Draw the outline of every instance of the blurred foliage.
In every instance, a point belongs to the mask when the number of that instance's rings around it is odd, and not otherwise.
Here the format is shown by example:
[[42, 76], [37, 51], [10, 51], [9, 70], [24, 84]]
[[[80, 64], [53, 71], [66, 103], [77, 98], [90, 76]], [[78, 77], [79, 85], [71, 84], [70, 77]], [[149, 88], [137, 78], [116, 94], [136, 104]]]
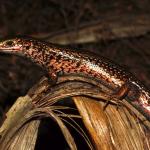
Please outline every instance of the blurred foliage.
[[106, 1], [98, 0], [82, 0], [78, 1], [74, 0], [43, 0], [25, 0], [27, 1], [21, 0], [0, 0], [0, 37], [3, 37], [11, 35], [22, 34], [33, 34], [44, 32], [50, 32], [57, 31], [61, 29], [73, 27], [76, 28], [81, 24], [86, 23], [90, 21], [102, 19], [106, 14], [110, 15], [118, 15], [124, 13], [136, 13], [143, 12], [150, 13], [150, 6], [148, 0], [139, 1], [135, 0], [117, 0], [119, 1], [113, 0], [104, 0]]

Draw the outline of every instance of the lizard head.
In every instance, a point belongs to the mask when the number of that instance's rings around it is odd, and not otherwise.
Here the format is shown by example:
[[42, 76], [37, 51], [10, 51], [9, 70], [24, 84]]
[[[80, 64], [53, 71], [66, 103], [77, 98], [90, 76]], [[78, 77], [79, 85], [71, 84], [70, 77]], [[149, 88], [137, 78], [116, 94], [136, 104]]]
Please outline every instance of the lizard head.
[[24, 54], [25, 51], [30, 50], [33, 45], [33, 43], [30, 39], [22, 38], [15, 38], [11, 39], [5, 40], [1, 42], [0, 43], [0, 52], [16, 53], [17, 54]]
[[13, 53], [19, 55], [24, 56], [31, 59], [33, 61], [38, 63], [39, 64], [43, 64], [44, 55], [43, 54], [43, 49], [47, 49], [47, 45], [45, 43], [35, 39], [26, 37], [20, 38], [21, 37], [17, 38], [16, 38], [5, 40], [1, 42], [0, 43], [0, 52], [11, 53], [11, 54]]

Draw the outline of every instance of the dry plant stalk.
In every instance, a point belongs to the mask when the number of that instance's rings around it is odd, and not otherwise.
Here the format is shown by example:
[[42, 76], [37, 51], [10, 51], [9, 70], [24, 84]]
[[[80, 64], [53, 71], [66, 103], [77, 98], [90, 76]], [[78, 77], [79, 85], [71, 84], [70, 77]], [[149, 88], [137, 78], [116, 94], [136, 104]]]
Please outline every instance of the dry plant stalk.
[[118, 109], [112, 105], [108, 106], [104, 112], [103, 108], [105, 104], [104, 102], [97, 102], [92, 100], [94, 99], [91, 98], [79, 97], [75, 97], [73, 98], [79, 111], [81, 115], [85, 125], [94, 143], [95, 149], [100, 150], [106, 149], [108, 150], [112, 149], [123, 150], [128, 150], [126, 149], [133, 150], [145, 150], [150, 148], [150, 133], [148, 129], [147, 131], [148, 135], [144, 130], [144, 127], [134, 118], [132, 114], [130, 114], [128, 110], [124, 107], [119, 107]]
[[103, 18], [95, 22], [91, 22], [88, 24], [83, 25], [76, 28], [70, 29], [64, 31], [60, 31], [56, 33], [52, 33], [49, 35], [43, 34], [35, 35], [31, 35], [34, 37], [46, 40], [49, 42], [67, 45], [68, 44], [79, 44], [83, 43], [96, 42], [102, 40], [109, 40], [118, 38], [129, 37], [134, 37], [148, 33], [150, 30], [150, 26], [149, 15], [145, 14], [119, 14], [121, 15], [113, 16], [106, 16]]
[[[34, 149], [39, 124], [40, 120], [34, 120], [35, 117], [49, 117], [53, 119], [59, 126], [71, 150], [76, 150], [77, 146], [75, 142], [73, 137], [61, 118], [61, 115], [54, 112], [57, 110], [61, 111], [61, 109], [69, 109], [64, 106], [55, 106], [55, 103], [61, 99], [67, 97], [73, 97], [76, 105], [82, 117], [82, 119], [88, 131], [91, 138], [91, 143], [89, 139], [85, 138], [91, 150], [92, 149], [132, 149], [141, 150], [150, 149], [149, 130], [145, 128], [142, 124], [137, 121], [129, 111], [123, 106], [118, 106], [119, 108], [117, 110], [115, 105], [110, 105], [104, 110], [103, 110], [105, 102], [100, 101], [100, 99], [109, 100], [109, 96], [108, 96], [111, 92], [102, 85], [95, 86], [96, 83], [90, 84], [86, 82], [86, 79], [78, 77], [61, 77], [56, 85], [50, 87], [47, 78], [42, 78], [41, 81], [32, 88], [29, 91], [25, 97], [20, 97], [12, 107], [7, 114], [7, 118], [4, 122], [0, 130], [1, 137], [0, 142], [0, 149], [10, 150], [11, 149], [15, 150], [20, 149], [20, 150], [25, 149]], [[83, 95], [91, 98], [82, 97], [78, 95]], [[78, 129], [82, 134], [82, 130]], [[66, 114], [69, 118], [72, 117]], [[28, 137], [32, 140], [28, 140], [27, 136]], [[96, 98], [97, 102], [93, 99]]]

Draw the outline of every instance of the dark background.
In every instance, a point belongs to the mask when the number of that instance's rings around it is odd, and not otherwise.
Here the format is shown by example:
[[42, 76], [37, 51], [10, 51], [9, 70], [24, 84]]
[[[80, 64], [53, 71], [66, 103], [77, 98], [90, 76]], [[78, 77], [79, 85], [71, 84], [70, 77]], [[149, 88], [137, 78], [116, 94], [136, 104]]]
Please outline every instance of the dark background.
[[[127, 19], [133, 16], [132, 22], [137, 21], [138, 17], [142, 15], [150, 18], [150, 2], [147, 0], [104, 0], [106, 1], [98, 0], [79, 0], [81, 1], [73, 0], [0, 0], [0, 39], [6, 38], [11, 36], [22, 35], [28, 35], [36, 37], [47, 40], [48, 39], [48, 35], [52, 36], [57, 34], [59, 37], [59, 33], [61, 31], [65, 32], [70, 30], [77, 32], [80, 30], [80, 26], [85, 26], [96, 22], [100, 22], [104, 23], [106, 18], [111, 19], [116, 22], [116, 28], [121, 28], [117, 26], [117, 21], [119, 24], [119, 17], [125, 16]], [[134, 74], [148, 86], [150, 85], [150, 39], [150, 35], [149, 33], [150, 27], [147, 27], [147, 29], [144, 33], [136, 35], [138, 29], [133, 31], [134, 33], [129, 33], [129, 35], [123, 38], [121, 37], [117, 37], [110, 40], [108, 36], [98, 40], [86, 43], [69, 43], [66, 45], [87, 50], [92, 51], [99, 54], [107, 57], [122, 65], [128, 70]], [[1, 115], [5, 112], [18, 96], [25, 95], [29, 88], [30, 88], [39, 80], [43, 73], [39, 68], [30, 62], [23, 58], [16, 56], [12, 56], [4, 54], [0, 54], [0, 93]], [[104, 24], [102, 32], [103, 31], [108, 30], [106, 29]], [[144, 23], [150, 20], [145, 19], [142, 23]], [[136, 23], [133, 27], [136, 29]], [[59, 43], [56, 39], [55, 43]], [[116, 21], [114, 16], [117, 16]], [[130, 19], [129, 22], [130, 25]]]

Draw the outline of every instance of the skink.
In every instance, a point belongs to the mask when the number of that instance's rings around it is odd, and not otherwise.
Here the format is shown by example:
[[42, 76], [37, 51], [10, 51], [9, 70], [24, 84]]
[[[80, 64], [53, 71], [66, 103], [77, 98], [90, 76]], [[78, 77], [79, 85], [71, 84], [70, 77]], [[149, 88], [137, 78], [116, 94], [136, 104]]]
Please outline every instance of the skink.
[[118, 65], [107, 59], [101, 56], [96, 56], [90, 53], [85, 53], [62, 47], [34, 39], [30, 38], [15, 38], [0, 42], [0, 51], [13, 53], [20, 54], [31, 59], [34, 62], [46, 69], [52, 79], [56, 79], [61, 74], [67, 75], [72, 73], [75, 74], [81, 74], [84, 76], [92, 78], [93, 80], [97, 80], [112, 88], [117, 91], [118, 90], [121, 98], [124, 95], [128, 97], [130, 103], [139, 111], [150, 121], [150, 93], [148, 89], [138, 80], [131, 74]]

